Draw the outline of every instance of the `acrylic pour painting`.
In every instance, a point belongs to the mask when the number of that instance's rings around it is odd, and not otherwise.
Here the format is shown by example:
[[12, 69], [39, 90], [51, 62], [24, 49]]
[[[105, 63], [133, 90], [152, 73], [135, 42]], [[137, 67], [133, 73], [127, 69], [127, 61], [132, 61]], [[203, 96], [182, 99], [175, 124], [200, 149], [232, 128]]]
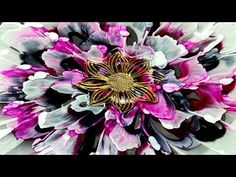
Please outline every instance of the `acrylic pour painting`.
[[0, 154], [57, 155], [65, 154], [72, 155], [179, 155], [236, 154], [236, 23], [177, 22], [173, 23], [167, 22], [156, 23], [152, 22], [97, 22], [9, 23], [0, 23]]

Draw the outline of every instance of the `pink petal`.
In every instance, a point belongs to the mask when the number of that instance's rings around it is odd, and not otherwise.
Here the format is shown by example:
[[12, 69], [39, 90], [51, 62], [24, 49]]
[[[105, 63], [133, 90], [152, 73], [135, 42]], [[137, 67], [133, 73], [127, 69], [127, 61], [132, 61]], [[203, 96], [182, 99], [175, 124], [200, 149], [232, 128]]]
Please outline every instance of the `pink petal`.
[[169, 100], [165, 98], [163, 94], [159, 93], [157, 95], [158, 102], [156, 103], [143, 102], [139, 103], [139, 105], [142, 110], [145, 114], [150, 114], [160, 119], [174, 119], [175, 113], [175, 107], [173, 103]]
[[71, 71], [65, 71], [62, 73], [63, 77], [65, 77], [67, 79], [71, 80], [72, 84], [72, 85], [76, 85], [80, 82], [86, 77], [85, 73], [82, 72], [78, 70], [75, 69]]
[[39, 132], [35, 130], [35, 128], [38, 124], [38, 116], [42, 108], [37, 107], [37, 105], [33, 102], [26, 102], [16, 101], [11, 103], [10, 103], [3, 108], [2, 110], [2, 114], [7, 115], [12, 117], [17, 118], [17, 123], [13, 131], [15, 135], [17, 138], [26, 139], [35, 138], [40, 137], [48, 133], [39, 133]]
[[113, 106], [111, 106], [105, 114], [106, 121], [107, 120], [115, 120], [120, 126], [125, 127], [123, 126], [128, 126], [132, 123], [138, 109], [138, 107], [136, 106], [128, 112], [126, 116], [122, 113], [116, 108]]
[[184, 88], [189, 88], [192, 86], [196, 86], [200, 83], [198, 82], [203, 82], [208, 77], [208, 73], [207, 72], [199, 62], [197, 58], [203, 54], [204, 53], [200, 52], [198, 54], [192, 57], [183, 59], [183, 58], [176, 60], [169, 65], [175, 66], [177, 65], [180, 70], [180, 76], [178, 77], [178, 81], [179, 80], [185, 84]]
[[115, 144], [116, 148], [120, 151], [125, 151], [129, 149], [138, 148], [140, 145], [140, 139], [138, 135], [133, 135], [129, 134], [126, 130], [119, 125], [117, 124], [112, 130], [109, 135], [109, 136], [114, 144]]

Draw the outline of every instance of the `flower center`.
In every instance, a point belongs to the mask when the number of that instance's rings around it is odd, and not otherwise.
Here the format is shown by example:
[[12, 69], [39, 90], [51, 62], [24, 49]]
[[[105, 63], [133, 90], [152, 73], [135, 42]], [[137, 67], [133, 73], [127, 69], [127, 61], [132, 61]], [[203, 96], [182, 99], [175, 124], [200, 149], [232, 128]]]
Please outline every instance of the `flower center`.
[[108, 81], [107, 81], [111, 88], [114, 89], [114, 90], [119, 92], [124, 91], [128, 91], [133, 87], [133, 83], [134, 83], [133, 79], [129, 74], [125, 73], [117, 73], [110, 75]]

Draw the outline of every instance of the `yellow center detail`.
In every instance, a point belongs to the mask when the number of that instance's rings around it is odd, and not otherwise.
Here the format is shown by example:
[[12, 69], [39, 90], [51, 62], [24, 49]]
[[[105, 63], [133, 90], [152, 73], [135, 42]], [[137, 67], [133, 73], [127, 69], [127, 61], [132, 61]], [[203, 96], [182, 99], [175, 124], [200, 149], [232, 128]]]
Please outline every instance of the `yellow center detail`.
[[111, 88], [116, 91], [120, 92], [123, 91], [128, 91], [132, 88], [134, 83], [133, 79], [129, 74], [123, 73], [117, 73], [110, 75], [108, 81], [107, 81]]

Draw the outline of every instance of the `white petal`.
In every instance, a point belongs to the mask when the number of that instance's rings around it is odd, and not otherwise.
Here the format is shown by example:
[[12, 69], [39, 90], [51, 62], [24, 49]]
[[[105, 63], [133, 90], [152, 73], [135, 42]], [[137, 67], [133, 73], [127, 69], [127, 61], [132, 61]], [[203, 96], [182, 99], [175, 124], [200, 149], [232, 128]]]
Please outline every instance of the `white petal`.
[[165, 68], [168, 63], [167, 59], [166, 58], [166, 57], [162, 51], [157, 51], [159, 52], [155, 52], [155, 56], [153, 60], [151, 60], [151, 65], [152, 67], [156, 66], [160, 68], [161, 69]]
[[129, 134], [126, 130], [117, 124], [112, 130], [109, 135], [109, 136], [114, 144], [115, 144], [117, 149], [120, 151], [126, 151], [127, 149], [131, 149], [139, 147], [140, 143], [140, 139], [138, 135], [133, 135]]
[[188, 111], [194, 114], [202, 117], [207, 121], [211, 123], [215, 123], [220, 120], [221, 120], [223, 115], [226, 111], [226, 110], [219, 106], [214, 106], [216, 107], [208, 107], [201, 110], [195, 111]]
[[148, 139], [153, 148], [158, 151], [159, 149], [160, 151], [161, 146], [160, 145], [157, 141], [153, 136], [150, 136]]
[[214, 35], [222, 35], [224, 36], [223, 43], [224, 48], [222, 49], [220, 53], [225, 54], [229, 54], [235, 52], [236, 52], [236, 44], [235, 46], [236, 38], [236, 23], [226, 22], [222, 23], [217, 23], [215, 28], [214, 31], [215, 31]]
[[[95, 114], [99, 114], [105, 107], [105, 104], [103, 104], [96, 106], [89, 105], [89, 96], [87, 95], [81, 95], [77, 96], [75, 101], [71, 102], [71, 109], [75, 110], [77, 112], [87, 111], [91, 111]], [[81, 106], [82, 103], [86, 104], [83, 106]]]
[[175, 114], [175, 118], [171, 120], [159, 119], [160, 123], [161, 121], [162, 126], [166, 128], [166, 129], [170, 129], [179, 128], [181, 124], [184, 120], [188, 119], [193, 116], [192, 115], [192, 114], [184, 112], [177, 110], [176, 110]]
[[110, 136], [105, 135], [104, 132], [103, 132], [100, 137], [100, 138], [97, 149], [95, 153], [97, 155], [115, 155], [119, 152], [118, 151], [115, 145], [114, 145], [109, 137]]

